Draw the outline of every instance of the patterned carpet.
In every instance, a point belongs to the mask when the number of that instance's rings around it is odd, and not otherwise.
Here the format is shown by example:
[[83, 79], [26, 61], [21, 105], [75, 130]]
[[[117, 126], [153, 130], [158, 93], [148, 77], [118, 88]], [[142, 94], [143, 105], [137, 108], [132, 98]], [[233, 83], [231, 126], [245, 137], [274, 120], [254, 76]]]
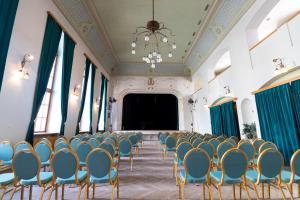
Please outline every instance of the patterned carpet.
[[[175, 178], [172, 177], [172, 169], [173, 155], [169, 154], [168, 158], [165, 160], [162, 159], [162, 151], [157, 142], [152, 141], [150, 142], [145, 142], [142, 149], [139, 152], [139, 156], [134, 158], [133, 166], [133, 170], [131, 173], [128, 160], [122, 160], [121, 162], [119, 175], [120, 177], [120, 200], [174, 200], [179, 198], [178, 193], [178, 188], [175, 184]], [[203, 191], [202, 186], [190, 185], [185, 186], [185, 199], [190, 200], [199, 199], [203, 199]], [[111, 198], [111, 186], [107, 185], [99, 185], [96, 189], [96, 193], [95, 198], [99, 200], [107, 200]], [[73, 188], [65, 187], [65, 199], [77, 199], [77, 188]], [[232, 187], [227, 186], [222, 188], [222, 193], [223, 199], [233, 199]], [[271, 189], [271, 199], [281, 199], [281, 195], [279, 191]], [[40, 191], [38, 187], [33, 188], [33, 199], [37, 199]], [[219, 199], [218, 194], [216, 189], [213, 189], [213, 199]], [[256, 199], [255, 194], [251, 189], [250, 194], [252, 199]], [[19, 192], [15, 194], [14, 199], [20, 199], [20, 194]], [[25, 195], [25, 199], [28, 199], [28, 189], [26, 189]], [[239, 192], [236, 188], [236, 196], [239, 200]], [[244, 191], [241, 198], [246, 199], [246, 194]], [[44, 196], [44, 200], [48, 195], [47, 191]], [[7, 196], [3, 199], [8, 199], [8, 194]], [[54, 194], [51, 198], [54, 199]], [[58, 199], [61, 199], [60, 194]], [[265, 193], [267, 195], [267, 188]], [[208, 200], [208, 195], [206, 197]], [[295, 193], [296, 195], [296, 188]]]

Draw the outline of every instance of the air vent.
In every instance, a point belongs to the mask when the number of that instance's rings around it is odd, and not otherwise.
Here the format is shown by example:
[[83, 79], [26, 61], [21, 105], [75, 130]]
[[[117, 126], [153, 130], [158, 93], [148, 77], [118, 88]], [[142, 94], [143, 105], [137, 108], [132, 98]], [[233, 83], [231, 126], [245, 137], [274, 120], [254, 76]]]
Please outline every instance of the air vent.
[[209, 7], [209, 4], [207, 4], [204, 10], [207, 11]]

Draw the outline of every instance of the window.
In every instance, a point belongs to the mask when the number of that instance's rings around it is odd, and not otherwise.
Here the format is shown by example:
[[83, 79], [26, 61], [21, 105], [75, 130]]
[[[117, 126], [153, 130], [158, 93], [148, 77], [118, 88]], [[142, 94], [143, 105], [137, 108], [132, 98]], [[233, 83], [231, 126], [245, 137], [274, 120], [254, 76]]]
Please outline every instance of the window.
[[226, 52], [221, 56], [216, 65], [214, 71], [214, 75], [217, 76], [224, 72], [226, 70], [231, 66], [231, 63], [230, 52], [228, 51]]
[[50, 76], [48, 82], [46, 91], [43, 98], [42, 103], [39, 109], [38, 114], [35, 120], [35, 125], [34, 129], [35, 133], [48, 132], [59, 132], [60, 124], [61, 120], [60, 94], [60, 90], [62, 71], [63, 44], [64, 39], [64, 35], [62, 34], [60, 41], [58, 52], [53, 64]]
[[[90, 128], [90, 106], [91, 88], [91, 69], [92, 65], [90, 65], [90, 69], [88, 77], [87, 87], [85, 101], [83, 112], [80, 125], [80, 131], [84, 132], [88, 132]], [[84, 79], [83, 80], [84, 82]]]
[[[103, 101], [102, 99], [101, 110], [100, 117], [98, 126], [98, 130], [100, 131], [104, 131], [105, 129], [105, 107], [107, 95], [107, 86], [106, 84], [104, 88]], [[107, 83], [107, 80], [105, 80], [104, 83], [105, 84]]]

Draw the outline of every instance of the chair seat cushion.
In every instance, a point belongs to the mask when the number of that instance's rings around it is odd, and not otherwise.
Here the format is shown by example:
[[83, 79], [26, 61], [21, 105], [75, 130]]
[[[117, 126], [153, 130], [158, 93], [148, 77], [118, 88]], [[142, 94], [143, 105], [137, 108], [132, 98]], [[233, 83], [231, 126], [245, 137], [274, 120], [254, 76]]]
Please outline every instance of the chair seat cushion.
[[175, 146], [174, 148], [167, 148], [163, 149], [166, 151], [173, 152], [177, 151], [176, 150]]
[[[254, 183], [257, 182], [258, 176], [258, 172], [255, 170], [248, 170], [246, 173], [246, 179]], [[275, 181], [277, 179], [273, 178], [269, 178], [263, 175], [261, 175], [260, 180], [261, 183], [270, 183]]]
[[12, 173], [6, 173], [4, 174], [0, 174], [0, 185], [2, 186], [6, 186], [13, 183], [14, 179], [14, 174]]
[[[52, 172], [40, 172], [40, 180], [42, 184], [44, 184], [48, 183], [52, 180], [53, 174]], [[30, 185], [36, 185], [38, 184], [37, 179], [37, 177], [34, 177], [34, 178], [26, 180], [22, 179], [21, 181], [20, 179], [20, 184], [25, 186]]]
[[50, 160], [46, 161], [41, 163], [42, 167], [49, 166], [50, 166]]
[[[290, 181], [291, 176], [291, 172], [286, 170], [282, 170], [281, 177], [283, 183], [289, 183]], [[296, 183], [300, 183], [300, 177], [296, 175], [294, 177], [294, 181], [292, 182]]]
[[[66, 179], [58, 178], [57, 178], [56, 182], [58, 185], [67, 184], [74, 184], [75, 182], [75, 175], [74, 175], [71, 177]], [[88, 174], [88, 172], [86, 171], [78, 171], [77, 174], [78, 181], [80, 182], [86, 179], [86, 178]]]
[[[90, 182], [94, 184], [95, 182], [95, 184], [98, 183], [108, 183], [109, 181], [109, 176], [107, 173], [107, 175], [101, 178], [98, 178], [91, 175], [90, 180]], [[115, 181], [117, 177], [117, 170], [114, 168], [113, 167], [110, 173], [110, 176], [112, 181]]]
[[[188, 174], [187, 177], [187, 182], [190, 183], [205, 183], [207, 179], [206, 180], [206, 176], [198, 178], [192, 177], [192, 176]], [[185, 179], [185, 170], [180, 170], [180, 173], [179, 176], [182, 183]]]
[[213, 161], [214, 164], [217, 165], [218, 165], [218, 158], [214, 158]]
[[1, 161], [0, 161], [2, 166], [11, 166], [12, 164], [12, 160], [8, 160], [8, 161], [3, 160]]
[[80, 166], [82, 167], [86, 166], [86, 162], [84, 162], [80, 161]]
[[[212, 171], [211, 173], [210, 171], [210, 176], [213, 181], [217, 182], [221, 182], [222, 178], [222, 171]], [[234, 184], [241, 183], [242, 179], [241, 181], [241, 178], [232, 178], [226, 175], [224, 177], [224, 184]]]
[[130, 152], [126, 153], [120, 152], [120, 157], [130, 157], [131, 153]]

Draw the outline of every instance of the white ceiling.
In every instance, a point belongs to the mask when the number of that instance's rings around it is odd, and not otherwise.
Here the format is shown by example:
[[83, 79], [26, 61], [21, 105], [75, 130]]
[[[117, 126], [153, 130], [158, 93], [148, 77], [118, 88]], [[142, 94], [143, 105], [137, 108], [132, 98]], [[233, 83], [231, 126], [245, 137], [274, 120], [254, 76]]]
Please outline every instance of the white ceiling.
[[164, 61], [161, 65], [157, 66], [155, 70], [150, 70], [148, 66], [143, 63], [141, 59], [144, 54], [143, 50], [138, 47], [136, 55], [131, 55], [131, 43], [133, 39], [133, 34], [138, 26], [145, 26], [147, 21], [151, 20], [152, 0], [53, 0], [58, 7], [69, 21], [108, 72], [118, 75], [152, 75], [187, 76], [195, 72], [206, 58], [216, 46], [226, 35], [230, 31], [232, 27], [247, 10], [255, 0], [155, 0], [155, 19], [160, 22], [164, 22], [167, 27], [171, 29], [176, 36], [177, 49], [172, 58], [167, 58], [168, 50], [162, 50]]

